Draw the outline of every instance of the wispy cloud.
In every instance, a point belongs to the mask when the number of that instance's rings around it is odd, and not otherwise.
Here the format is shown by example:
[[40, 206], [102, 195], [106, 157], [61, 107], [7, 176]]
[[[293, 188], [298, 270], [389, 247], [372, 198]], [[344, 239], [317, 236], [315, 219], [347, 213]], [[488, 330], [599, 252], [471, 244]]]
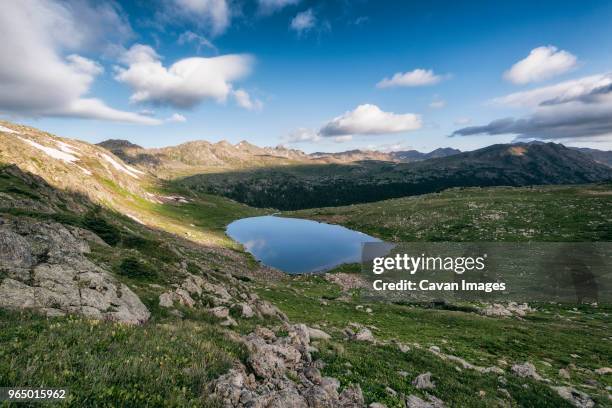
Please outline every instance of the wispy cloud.
[[420, 69], [416, 69], [412, 71], [395, 73], [392, 77], [384, 79], [377, 83], [377, 88], [402, 87], [415, 87], [432, 85], [436, 84], [449, 77], [448, 75], [441, 75], [435, 74], [433, 70]]
[[302, 0], [258, 0], [258, 9], [260, 13], [265, 15], [274, 13], [286, 7], [295, 5], [299, 4]]
[[300, 35], [314, 28], [317, 22], [317, 19], [312, 9], [308, 9], [308, 10], [298, 13], [292, 20], [290, 24], [290, 28], [297, 32]]
[[158, 14], [158, 18], [165, 22], [172, 23], [183, 22], [187, 21], [214, 36], [224, 33], [231, 24], [232, 10], [227, 0], [170, 0], [163, 3], [166, 7]]
[[321, 140], [321, 136], [315, 131], [311, 129], [303, 128], [299, 128], [288, 135], [282, 138], [282, 143], [293, 144], [312, 142], [316, 142]]
[[186, 117], [180, 114], [176, 113], [175, 113], [166, 119], [166, 122], [178, 122], [180, 123], [185, 122], [187, 121]]
[[238, 89], [232, 92], [237, 104], [241, 107], [248, 110], [258, 111], [263, 108], [263, 102], [258, 99], [253, 99], [244, 89]]
[[439, 109], [444, 108], [447, 104], [445, 100], [440, 98], [436, 97], [429, 105], [430, 108], [435, 109]]
[[201, 35], [195, 33], [191, 31], [185, 31], [178, 37], [177, 44], [181, 45], [189, 43], [193, 43], [196, 47], [198, 54], [200, 53], [203, 48], [209, 49], [216, 53], [218, 52], [217, 47], [209, 40], [205, 37]]

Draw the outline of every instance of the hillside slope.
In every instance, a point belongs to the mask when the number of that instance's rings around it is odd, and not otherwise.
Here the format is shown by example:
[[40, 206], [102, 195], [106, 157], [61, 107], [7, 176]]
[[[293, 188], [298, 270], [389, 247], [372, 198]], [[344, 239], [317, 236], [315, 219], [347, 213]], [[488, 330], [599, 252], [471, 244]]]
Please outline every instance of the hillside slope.
[[178, 181], [180, 185], [202, 192], [220, 194], [256, 207], [272, 207], [285, 210], [353, 204], [440, 191], [453, 187], [488, 186], [513, 186], [591, 183], [612, 180], [612, 169], [594, 161], [588, 156], [558, 144], [548, 143], [544, 144], [525, 144], [495, 145], [474, 151], [411, 163], [398, 163], [367, 161], [349, 164], [309, 165], [299, 165], [247, 171], [225, 172], [192, 176]]

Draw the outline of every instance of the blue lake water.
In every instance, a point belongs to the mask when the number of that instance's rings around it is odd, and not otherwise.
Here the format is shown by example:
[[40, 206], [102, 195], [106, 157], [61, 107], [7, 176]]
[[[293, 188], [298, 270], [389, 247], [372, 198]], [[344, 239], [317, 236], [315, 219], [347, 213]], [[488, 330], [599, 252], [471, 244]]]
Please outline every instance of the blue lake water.
[[226, 232], [231, 238], [240, 243], [258, 260], [264, 264], [291, 274], [322, 272], [344, 263], [353, 263], [361, 261], [361, 247], [364, 242], [381, 242], [380, 240], [357, 231], [351, 230], [341, 226], [328, 224], [309, 220], [271, 216], [261, 216], [241, 219], [229, 224]]

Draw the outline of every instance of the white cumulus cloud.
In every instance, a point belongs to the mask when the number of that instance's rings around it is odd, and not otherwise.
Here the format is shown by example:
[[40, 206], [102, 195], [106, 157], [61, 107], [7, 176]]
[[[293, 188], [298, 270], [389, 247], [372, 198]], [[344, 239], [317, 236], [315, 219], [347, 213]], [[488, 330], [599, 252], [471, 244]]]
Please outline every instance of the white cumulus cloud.
[[27, 116], [64, 116], [159, 125], [159, 120], [134, 113], [111, 108], [102, 101], [87, 95], [94, 80], [104, 69], [96, 62], [78, 54], [84, 50], [98, 48], [102, 53], [110, 45], [103, 39], [118, 41], [131, 33], [130, 27], [112, 4], [82, 2], [63, 2], [36, 0], [3, 2], [0, 18], [0, 53], [3, 57], [0, 66], [0, 110], [9, 113]]
[[225, 102], [233, 90], [232, 82], [245, 77], [250, 73], [253, 59], [250, 55], [231, 54], [208, 58], [196, 57], [181, 59], [168, 67], [164, 67], [157, 53], [148, 45], [136, 44], [125, 53], [122, 60], [128, 67], [118, 67], [115, 79], [130, 86], [134, 91], [130, 98], [132, 102], [172, 106], [179, 108], [191, 108], [206, 99], [212, 99], [218, 102]]
[[527, 57], [514, 64], [509, 70], [504, 73], [504, 78], [512, 83], [522, 85], [533, 82], [542, 81], [564, 73], [574, 68], [577, 64], [577, 57], [568, 52], [549, 45], [540, 47], [533, 49]]
[[376, 84], [377, 88], [402, 87], [414, 87], [432, 85], [436, 84], [446, 78], [446, 76], [435, 74], [433, 70], [419, 69], [415, 69], [415, 70], [402, 73], [402, 72], [395, 73], [391, 78], [385, 78]]
[[364, 104], [359, 106], [352, 111], [345, 112], [344, 114], [333, 119], [323, 126], [320, 131], [321, 136], [328, 137], [333, 137], [351, 135], [369, 135], [399, 133], [418, 129], [422, 127], [422, 123], [420, 115], [411, 113], [399, 114], [382, 111], [378, 106], [371, 104]]

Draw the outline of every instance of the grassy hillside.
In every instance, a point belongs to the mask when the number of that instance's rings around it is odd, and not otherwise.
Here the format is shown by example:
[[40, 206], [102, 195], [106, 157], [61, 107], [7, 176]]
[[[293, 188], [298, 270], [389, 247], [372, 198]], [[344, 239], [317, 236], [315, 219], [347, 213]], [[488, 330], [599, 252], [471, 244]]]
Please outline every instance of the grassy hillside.
[[[522, 407], [571, 407], [543, 382], [509, 375], [511, 365], [532, 362], [539, 374], [555, 384], [571, 385], [587, 392], [602, 406], [610, 406], [606, 386], [612, 385], [612, 378], [595, 374], [592, 370], [609, 365], [612, 349], [609, 333], [611, 323], [609, 306], [594, 307], [585, 305], [575, 309], [546, 304], [534, 305], [538, 311], [523, 318], [498, 319], [482, 316], [467, 309], [448, 310], [454, 305], [406, 305], [383, 303], [367, 303], [360, 299], [358, 290], [344, 290], [338, 285], [318, 276], [289, 277], [274, 284], [261, 287], [259, 293], [276, 304], [292, 319], [319, 326], [332, 335], [332, 340], [318, 344], [321, 357], [328, 363], [323, 372], [346, 381], [359, 381], [369, 401], [380, 401], [390, 407], [403, 407], [400, 395], [423, 394], [423, 390], [417, 390], [411, 381], [420, 373], [431, 372], [436, 388], [425, 391], [443, 400], [448, 406], [469, 407], [513, 406]], [[374, 347], [371, 343], [346, 341], [344, 330], [352, 322], [370, 329], [378, 343], [388, 342]], [[504, 374], [482, 373], [465, 367], [457, 361], [445, 360], [428, 350], [433, 346], [438, 347], [442, 353], [463, 358], [473, 365], [483, 367], [498, 366], [504, 370]], [[559, 369], [569, 370], [571, 380], [561, 376]], [[408, 346], [408, 351], [401, 351], [399, 343]]]
[[580, 186], [543, 186], [524, 188], [503, 187], [452, 189], [440, 193], [382, 201], [375, 203], [287, 212], [286, 215], [319, 220], [339, 224], [391, 241], [601, 241], [612, 241], [612, 184]]
[[[247, 275], [257, 266], [244, 254], [213, 244], [194, 244], [195, 237], [177, 235], [145, 226], [125, 216], [93, 203], [84, 195], [57, 190], [39, 178], [22, 172], [15, 166], [1, 165], [0, 170], [0, 224], [18, 221], [80, 228], [94, 234], [103, 240], [89, 242], [89, 259], [106, 269], [138, 295], [152, 314], [146, 326], [130, 326], [109, 322], [101, 322], [78, 316], [49, 318], [27, 311], [0, 311], [0, 386], [47, 387], [70, 387], [67, 406], [201, 406], [215, 403], [202, 391], [204, 386], [236, 364], [246, 359], [246, 352], [243, 346], [227, 337], [215, 318], [200, 310], [183, 307], [174, 315], [159, 306], [158, 295], [182, 282], [187, 273], [225, 282], [229, 289], [232, 285], [227, 276]], [[223, 227], [230, 218], [251, 214], [242, 206], [217, 197], [191, 198], [182, 210], [179, 204], [146, 204], [149, 217], [159, 216], [159, 223], [171, 230], [182, 224], [184, 229], [199, 228], [202, 235], [221, 236]], [[256, 324], [267, 324], [266, 320], [243, 321], [236, 316], [242, 331]], [[0, 279], [5, 277], [4, 264], [0, 264]]]

